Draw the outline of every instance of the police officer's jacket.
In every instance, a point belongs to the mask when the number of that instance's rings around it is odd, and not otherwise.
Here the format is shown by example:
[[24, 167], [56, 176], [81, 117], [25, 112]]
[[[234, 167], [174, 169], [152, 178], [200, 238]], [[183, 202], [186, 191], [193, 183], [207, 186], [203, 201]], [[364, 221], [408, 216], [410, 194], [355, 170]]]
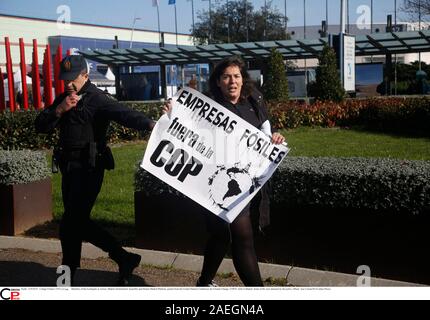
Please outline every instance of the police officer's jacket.
[[57, 126], [59, 129], [59, 148], [66, 150], [79, 149], [84, 149], [91, 143], [96, 143], [98, 149], [102, 148], [106, 146], [106, 137], [107, 131], [110, 121], [114, 121], [126, 127], [141, 130], [149, 130], [153, 121], [144, 116], [142, 113], [132, 110], [121, 104], [108, 94], [99, 89], [88, 80], [77, 94], [81, 98], [75, 107], [64, 113], [60, 118], [56, 116], [55, 110], [60, 103], [67, 97], [68, 93], [64, 93], [58, 96], [51, 105], [40, 113], [35, 120], [36, 131], [40, 133], [51, 133]]

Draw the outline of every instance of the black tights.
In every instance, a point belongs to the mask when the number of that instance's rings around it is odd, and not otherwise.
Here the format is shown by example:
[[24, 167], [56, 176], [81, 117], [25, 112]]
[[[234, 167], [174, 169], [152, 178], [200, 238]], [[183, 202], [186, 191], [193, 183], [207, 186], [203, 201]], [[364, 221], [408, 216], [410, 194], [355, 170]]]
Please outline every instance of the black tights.
[[200, 284], [209, 284], [215, 276], [218, 269], [228, 249], [231, 239], [233, 263], [238, 274], [245, 286], [263, 286], [254, 247], [252, 226], [249, 213], [247, 210], [239, 215], [230, 225], [220, 218], [210, 213], [207, 213], [207, 221], [210, 237], [207, 243], [204, 256], [204, 261], [200, 279]]

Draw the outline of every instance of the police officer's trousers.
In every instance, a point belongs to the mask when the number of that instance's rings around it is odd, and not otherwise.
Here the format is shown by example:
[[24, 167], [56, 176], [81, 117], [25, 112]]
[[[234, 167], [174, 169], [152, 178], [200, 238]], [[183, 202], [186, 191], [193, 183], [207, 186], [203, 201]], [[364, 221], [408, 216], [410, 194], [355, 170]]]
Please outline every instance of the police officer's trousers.
[[74, 269], [80, 266], [82, 240], [89, 242], [107, 252], [112, 253], [121, 249], [114, 237], [93, 222], [90, 218], [91, 211], [102, 185], [104, 174], [104, 168], [96, 168], [91, 171], [84, 168], [68, 168], [65, 164], [60, 166], [62, 174], [62, 190], [64, 209], [64, 213], [60, 227], [60, 236], [63, 254], [63, 260], [62, 264]]

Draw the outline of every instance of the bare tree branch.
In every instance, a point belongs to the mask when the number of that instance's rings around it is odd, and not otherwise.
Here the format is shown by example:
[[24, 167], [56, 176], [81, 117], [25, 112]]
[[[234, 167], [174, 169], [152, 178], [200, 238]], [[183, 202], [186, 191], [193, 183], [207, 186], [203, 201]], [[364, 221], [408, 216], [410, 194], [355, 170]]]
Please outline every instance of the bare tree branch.
[[421, 10], [421, 20], [424, 21], [430, 21], [430, 0], [404, 0], [401, 8], [414, 22], [418, 22], [419, 18], [419, 13]]

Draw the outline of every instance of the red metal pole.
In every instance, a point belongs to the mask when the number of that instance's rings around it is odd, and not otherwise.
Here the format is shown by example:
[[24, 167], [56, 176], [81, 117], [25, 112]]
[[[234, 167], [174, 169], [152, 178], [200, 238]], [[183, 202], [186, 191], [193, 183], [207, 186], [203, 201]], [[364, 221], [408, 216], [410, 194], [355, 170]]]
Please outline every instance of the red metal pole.
[[[58, 66], [57, 64], [58, 70], [58, 76], [59, 74], [60, 68], [60, 64], [62, 60], [62, 46], [60, 43], [57, 48], [58, 60]], [[59, 90], [60, 94], [64, 92], [64, 82], [63, 80], [59, 80]]]
[[21, 91], [22, 97], [22, 101], [24, 109], [24, 110], [28, 110], [28, 96], [27, 85], [26, 76], [27, 78], [26, 69], [25, 54], [23, 37], [22, 39], [21, 37], [19, 40], [21, 63], [20, 61], [22, 84], [22, 93]]
[[39, 69], [38, 62], [38, 53], [37, 40], [33, 38], [33, 63], [32, 72], [33, 94], [33, 98], [34, 108], [36, 109], [40, 109], [41, 107], [40, 83]]
[[61, 43], [57, 48], [54, 64], [55, 80], [55, 92], [56, 96], [60, 95], [63, 91], [64, 93], [64, 81], [59, 79], [60, 68], [60, 64], [62, 59], [62, 48]]
[[15, 98], [14, 81], [12, 65], [12, 62], [10, 50], [10, 46], [9, 37], [5, 37], [6, 60], [6, 64], [8, 80], [8, 85], [9, 103], [9, 107], [12, 113], [15, 111]]
[[52, 92], [52, 83], [51, 70], [52, 72], [51, 65], [51, 59], [50, 44], [46, 45], [45, 58], [45, 64], [44, 68], [45, 68], [44, 82], [45, 102], [45, 106], [47, 107], [51, 105], [53, 101]]
[[4, 111], [6, 108], [5, 100], [4, 89], [4, 85], [3, 76], [1, 68], [0, 69], [0, 111]]
[[32, 58], [32, 67], [31, 71], [32, 83], [32, 102], [33, 106], [31, 106], [35, 109], [37, 109], [36, 106], [36, 83], [35, 68], [34, 57], [35, 57], [34, 53], [34, 49], [33, 47]]
[[60, 93], [60, 89], [59, 70], [59, 64], [58, 53], [58, 49], [54, 56], [54, 80], [55, 96], [58, 97]]
[[43, 82], [44, 84], [43, 86], [44, 88], [42, 100], [43, 100], [45, 104], [46, 106], [46, 97], [47, 93], [46, 88], [46, 84], [45, 82], [47, 74], [46, 69], [46, 49], [43, 54], [42, 71]]

